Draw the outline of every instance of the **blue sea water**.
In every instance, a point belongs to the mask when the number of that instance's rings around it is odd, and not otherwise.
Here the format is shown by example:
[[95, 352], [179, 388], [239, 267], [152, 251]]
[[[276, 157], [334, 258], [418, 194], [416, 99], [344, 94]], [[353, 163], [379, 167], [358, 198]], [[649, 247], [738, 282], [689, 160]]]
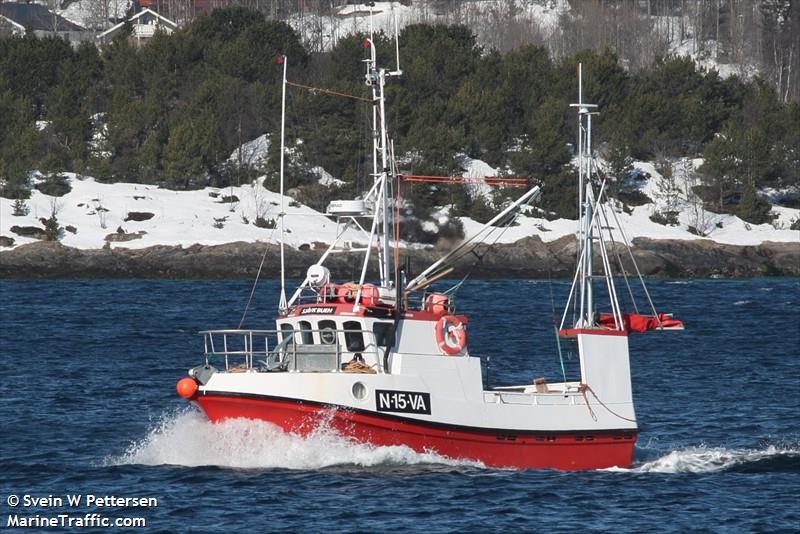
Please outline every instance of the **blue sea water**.
[[[240, 420], [213, 425], [174, 394], [174, 383], [200, 360], [201, 342], [197, 330], [237, 326], [251, 286], [245, 281], [0, 281], [0, 347], [3, 374], [0, 407], [0, 529], [8, 529], [9, 517], [101, 514], [110, 518], [144, 516], [148, 526], [140, 532], [389, 531], [465, 532], [518, 530], [798, 532], [800, 523], [800, 279], [766, 279], [652, 281], [649, 287], [660, 308], [684, 319], [688, 330], [631, 336], [633, 383], [641, 429], [633, 468], [582, 472], [496, 470], [396, 447], [373, 447], [351, 443], [323, 428], [306, 440], [282, 433], [270, 425]], [[492, 379], [496, 384], [531, 380], [535, 375], [558, 379], [561, 373], [552, 328], [552, 292], [559, 303], [569, 291], [565, 281], [469, 281], [459, 290], [459, 311], [473, 315], [469, 327], [472, 353], [492, 356]], [[157, 497], [157, 508], [9, 506], [8, 496], [61, 496], [68, 494]], [[277, 294], [277, 283], [268, 280], [260, 284], [244, 326], [271, 328]]]

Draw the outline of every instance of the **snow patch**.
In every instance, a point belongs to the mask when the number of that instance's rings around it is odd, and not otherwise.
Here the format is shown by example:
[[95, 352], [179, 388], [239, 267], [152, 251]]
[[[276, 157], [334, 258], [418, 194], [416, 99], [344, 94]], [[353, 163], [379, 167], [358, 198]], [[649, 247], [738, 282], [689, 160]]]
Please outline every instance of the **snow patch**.
[[[495, 37], [496, 27], [486, 28], [482, 31], [484, 21], [493, 14], [503, 12], [509, 8], [506, 0], [478, 0], [457, 4], [453, 10], [443, 10], [431, 2], [414, 2], [409, 6], [397, 1], [374, 2], [373, 6], [363, 3], [353, 3], [338, 7], [331, 16], [317, 16], [304, 13], [295, 14], [287, 21], [303, 38], [310, 48], [321, 51], [333, 48], [340, 39], [349, 35], [383, 31], [387, 35], [393, 35], [396, 22], [399, 31], [409, 24], [419, 23], [434, 24], [465, 24], [478, 34], [479, 42]], [[568, 0], [551, 0], [544, 2], [528, 0], [517, 4], [517, 10], [513, 13], [515, 20], [537, 28], [545, 38], [558, 29], [559, 17], [570, 10]]]
[[[190, 246], [194, 244], [217, 245], [239, 241], [279, 243], [279, 232], [272, 228], [261, 228], [254, 225], [256, 218], [277, 220], [280, 209], [280, 195], [263, 187], [264, 176], [252, 183], [236, 187], [216, 188], [209, 187], [192, 191], [175, 191], [148, 185], [127, 183], [107, 184], [72, 173], [62, 173], [71, 184], [73, 190], [61, 197], [52, 197], [34, 189], [27, 203], [30, 212], [24, 216], [13, 216], [13, 200], [0, 197], [0, 235], [14, 238], [15, 246], [36, 241], [10, 232], [12, 226], [41, 226], [40, 217], [49, 217], [54, 203], [57, 209], [57, 219], [62, 227], [69, 225], [77, 229], [76, 233], [64, 232], [61, 242], [68, 246], [81, 249], [97, 249], [107, 244], [105, 238], [120, 228], [130, 234], [144, 231], [140, 238], [128, 241], [107, 243], [110, 247], [141, 248], [157, 245]], [[286, 244], [295, 247], [314, 242], [331, 243], [335, 237], [336, 224], [319, 212], [285, 197]], [[130, 212], [146, 212], [155, 214], [152, 218], [142, 221], [125, 220]], [[366, 241], [360, 231], [349, 229], [344, 239], [355, 241]]]
[[[13, 200], [0, 197], [0, 235], [14, 238], [15, 246], [36, 241], [10, 232], [12, 226], [41, 226], [40, 217], [49, 217], [55, 205], [60, 226], [74, 226], [77, 233], [63, 232], [62, 244], [81, 249], [96, 249], [106, 245], [111, 247], [142, 248], [156, 245], [189, 246], [194, 244], [217, 245], [239, 241], [278, 243], [280, 233], [274, 229], [254, 226], [255, 219], [277, 220], [280, 209], [280, 195], [263, 187], [264, 177], [243, 186], [220, 188], [209, 187], [192, 191], [175, 191], [148, 185], [128, 183], [107, 184], [71, 173], [61, 173], [70, 183], [73, 190], [61, 197], [51, 197], [34, 189], [27, 203], [29, 214], [22, 216], [13, 216]], [[702, 160], [680, 160], [672, 163], [672, 172], [678, 182], [686, 180], [688, 185], [681, 185], [676, 202], [678, 225], [665, 226], [652, 221], [650, 216], [666, 207], [663, 191], [664, 178], [650, 162], [634, 162], [635, 170], [649, 178], [636, 183], [655, 203], [635, 207], [627, 214], [618, 205], [616, 215], [621, 225], [614, 230], [616, 240], [637, 238], [688, 240], [707, 239], [721, 243], [737, 245], [756, 245], [766, 241], [800, 243], [800, 231], [788, 229], [792, 222], [800, 217], [800, 209], [778, 206], [772, 208], [777, 217], [773, 224], [752, 225], [733, 215], [706, 212], [691, 191], [694, 170]], [[295, 247], [314, 242], [331, 243], [335, 238], [336, 224], [316, 210], [285, 197], [286, 244]], [[575, 233], [577, 221], [569, 219], [546, 220], [532, 211], [518, 216], [517, 225], [504, 230], [498, 242], [511, 243], [535, 235], [547, 243]], [[481, 160], [463, 157], [464, 176], [474, 178], [497, 175], [497, 170]], [[107, 243], [105, 238], [120, 228], [130, 234], [144, 232], [140, 237], [129, 241]], [[268, 138], [263, 136], [247, 144], [255, 155], [267, 153]], [[339, 185], [343, 184], [320, 167], [314, 169], [322, 185]], [[461, 217], [466, 237], [476, 233], [483, 225], [467, 217]], [[365, 243], [367, 239], [359, 230], [349, 229], [342, 241]], [[130, 212], [146, 212], [154, 214], [152, 218], [143, 221], [125, 220]], [[485, 184], [471, 184], [476, 195], [489, 195], [489, 187]], [[43, 181], [42, 173], [33, 172], [30, 177], [34, 184]], [[443, 224], [446, 211], [443, 207], [434, 218]], [[691, 228], [699, 229], [707, 235], [702, 237], [691, 232]], [[287, 150], [291, 154], [300, 147]]]
[[241, 160], [241, 167], [255, 169], [265, 169], [267, 164], [268, 156], [268, 152], [270, 145], [270, 134], [263, 134], [257, 138], [242, 144], [232, 152], [227, 161], [229, 164], [238, 165]]
[[[109, 0], [106, 2], [100, 2], [96, 0], [75, 0], [62, 10], [58, 10], [59, 15], [72, 22], [88, 29], [105, 30], [116, 24], [112, 19], [117, 21], [125, 17], [127, 11], [131, 8], [132, 0]], [[107, 4], [107, 12], [104, 4]]]
[[471, 158], [465, 155], [459, 155], [459, 164], [463, 170], [462, 176], [470, 180], [465, 186], [468, 195], [473, 199], [479, 197], [483, 197], [486, 201], [491, 201], [492, 195], [492, 187], [484, 182], [483, 178], [497, 176], [497, 170], [482, 160]]
[[338, 187], [345, 185], [344, 181], [336, 178], [322, 167], [320, 166], [316, 166], [311, 168], [311, 172], [318, 177], [318, 183], [323, 186], [329, 187], [333, 186]]

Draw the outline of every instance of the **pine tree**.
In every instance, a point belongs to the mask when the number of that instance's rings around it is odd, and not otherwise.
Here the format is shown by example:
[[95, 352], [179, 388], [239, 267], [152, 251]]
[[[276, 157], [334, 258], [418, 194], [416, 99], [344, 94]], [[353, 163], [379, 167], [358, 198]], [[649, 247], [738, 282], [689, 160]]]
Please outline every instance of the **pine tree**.
[[12, 209], [13, 209], [12, 214], [14, 216], [25, 216], [29, 214], [30, 210], [23, 198], [18, 198], [14, 201]]
[[478, 196], [473, 200], [469, 215], [470, 218], [480, 223], [488, 223], [497, 213], [493, 207], [486, 200], [483, 196]]
[[736, 213], [741, 219], [754, 224], [761, 224], [771, 222], [773, 218], [771, 214], [771, 206], [769, 202], [757, 193], [754, 180], [749, 180], [744, 189], [740, 201], [736, 209]]
[[701, 170], [705, 184], [714, 192], [717, 210], [721, 212], [724, 208], [726, 200], [735, 188], [740, 157], [738, 152], [739, 134], [736, 126], [733, 122], [729, 122], [720, 134], [719, 134], [706, 145], [703, 153], [704, 161]]
[[15, 95], [10, 91], [4, 91], [0, 87], [0, 178], [5, 179], [6, 183], [4, 187], [0, 188], [0, 195], [9, 198], [29, 198], [30, 192], [28, 173], [34, 158], [35, 143], [38, 137], [38, 133], [35, 128], [29, 100]]
[[58, 241], [60, 238], [60, 227], [55, 211], [54, 211], [48, 219], [44, 222], [46, 241]]
[[202, 178], [203, 170], [203, 156], [205, 152], [205, 146], [202, 133], [198, 131], [198, 126], [193, 124], [189, 119], [176, 124], [170, 131], [169, 140], [164, 151], [164, 164], [167, 177], [172, 181], [172, 185], [184, 189], [188, 189]]
[[615, 198], [624, 182], [633, 170], [633, 159], [631, 155], [630, 149], [619, 136], [614, 136], [608, 144], [605, 155], [606, 163], [606, 172], [611, 181], [609, 195]]

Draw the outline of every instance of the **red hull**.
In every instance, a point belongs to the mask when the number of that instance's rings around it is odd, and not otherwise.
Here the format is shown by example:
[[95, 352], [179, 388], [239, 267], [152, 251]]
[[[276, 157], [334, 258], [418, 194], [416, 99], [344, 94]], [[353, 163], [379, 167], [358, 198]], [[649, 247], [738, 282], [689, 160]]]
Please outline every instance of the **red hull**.
[[490, 467], [517, 468], [521, 469], [544, 468], [567, 470], [585, 470], [606, 468], [615, 466], [626, 467], [631, 464], [636, 435], [635, 431], [585, 431], [578, 433], [564, 433], [492, 430], [425, 423], [394, 416], [305, 403], [288, 399], [210, 395], [200, 395], [195, 398], [212, 422], [218, 422], [230, 418], [246, 418], [266, 421], [277, 425], [286, 431], [305, 436], [323, 422], [343, 435], [379, 446], [405, 445], [418, 452], [435, 452], [443, 456], [455, 459], [477, 460]]

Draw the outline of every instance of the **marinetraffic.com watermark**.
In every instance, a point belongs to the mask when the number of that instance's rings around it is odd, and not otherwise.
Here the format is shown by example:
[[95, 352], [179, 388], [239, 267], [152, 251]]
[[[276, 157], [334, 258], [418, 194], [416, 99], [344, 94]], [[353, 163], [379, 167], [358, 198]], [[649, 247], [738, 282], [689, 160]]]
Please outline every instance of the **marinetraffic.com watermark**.
[[9, 494], [4, 500], [10, 509], [5, 520], [0, 526], [10, 528], [86, 528], [91, 529], [114, 528], [142, 528], [147, 526], [147, 518], [140, 515], [120, 515], [121, 512], [129, 513], [132, 509], [151, 510], [158, 507], [158, 499], [154, 497], [140, 496], [133, 497], [86, 494], [69, 494], [61, 496], [48, 495], [46, 496]]

